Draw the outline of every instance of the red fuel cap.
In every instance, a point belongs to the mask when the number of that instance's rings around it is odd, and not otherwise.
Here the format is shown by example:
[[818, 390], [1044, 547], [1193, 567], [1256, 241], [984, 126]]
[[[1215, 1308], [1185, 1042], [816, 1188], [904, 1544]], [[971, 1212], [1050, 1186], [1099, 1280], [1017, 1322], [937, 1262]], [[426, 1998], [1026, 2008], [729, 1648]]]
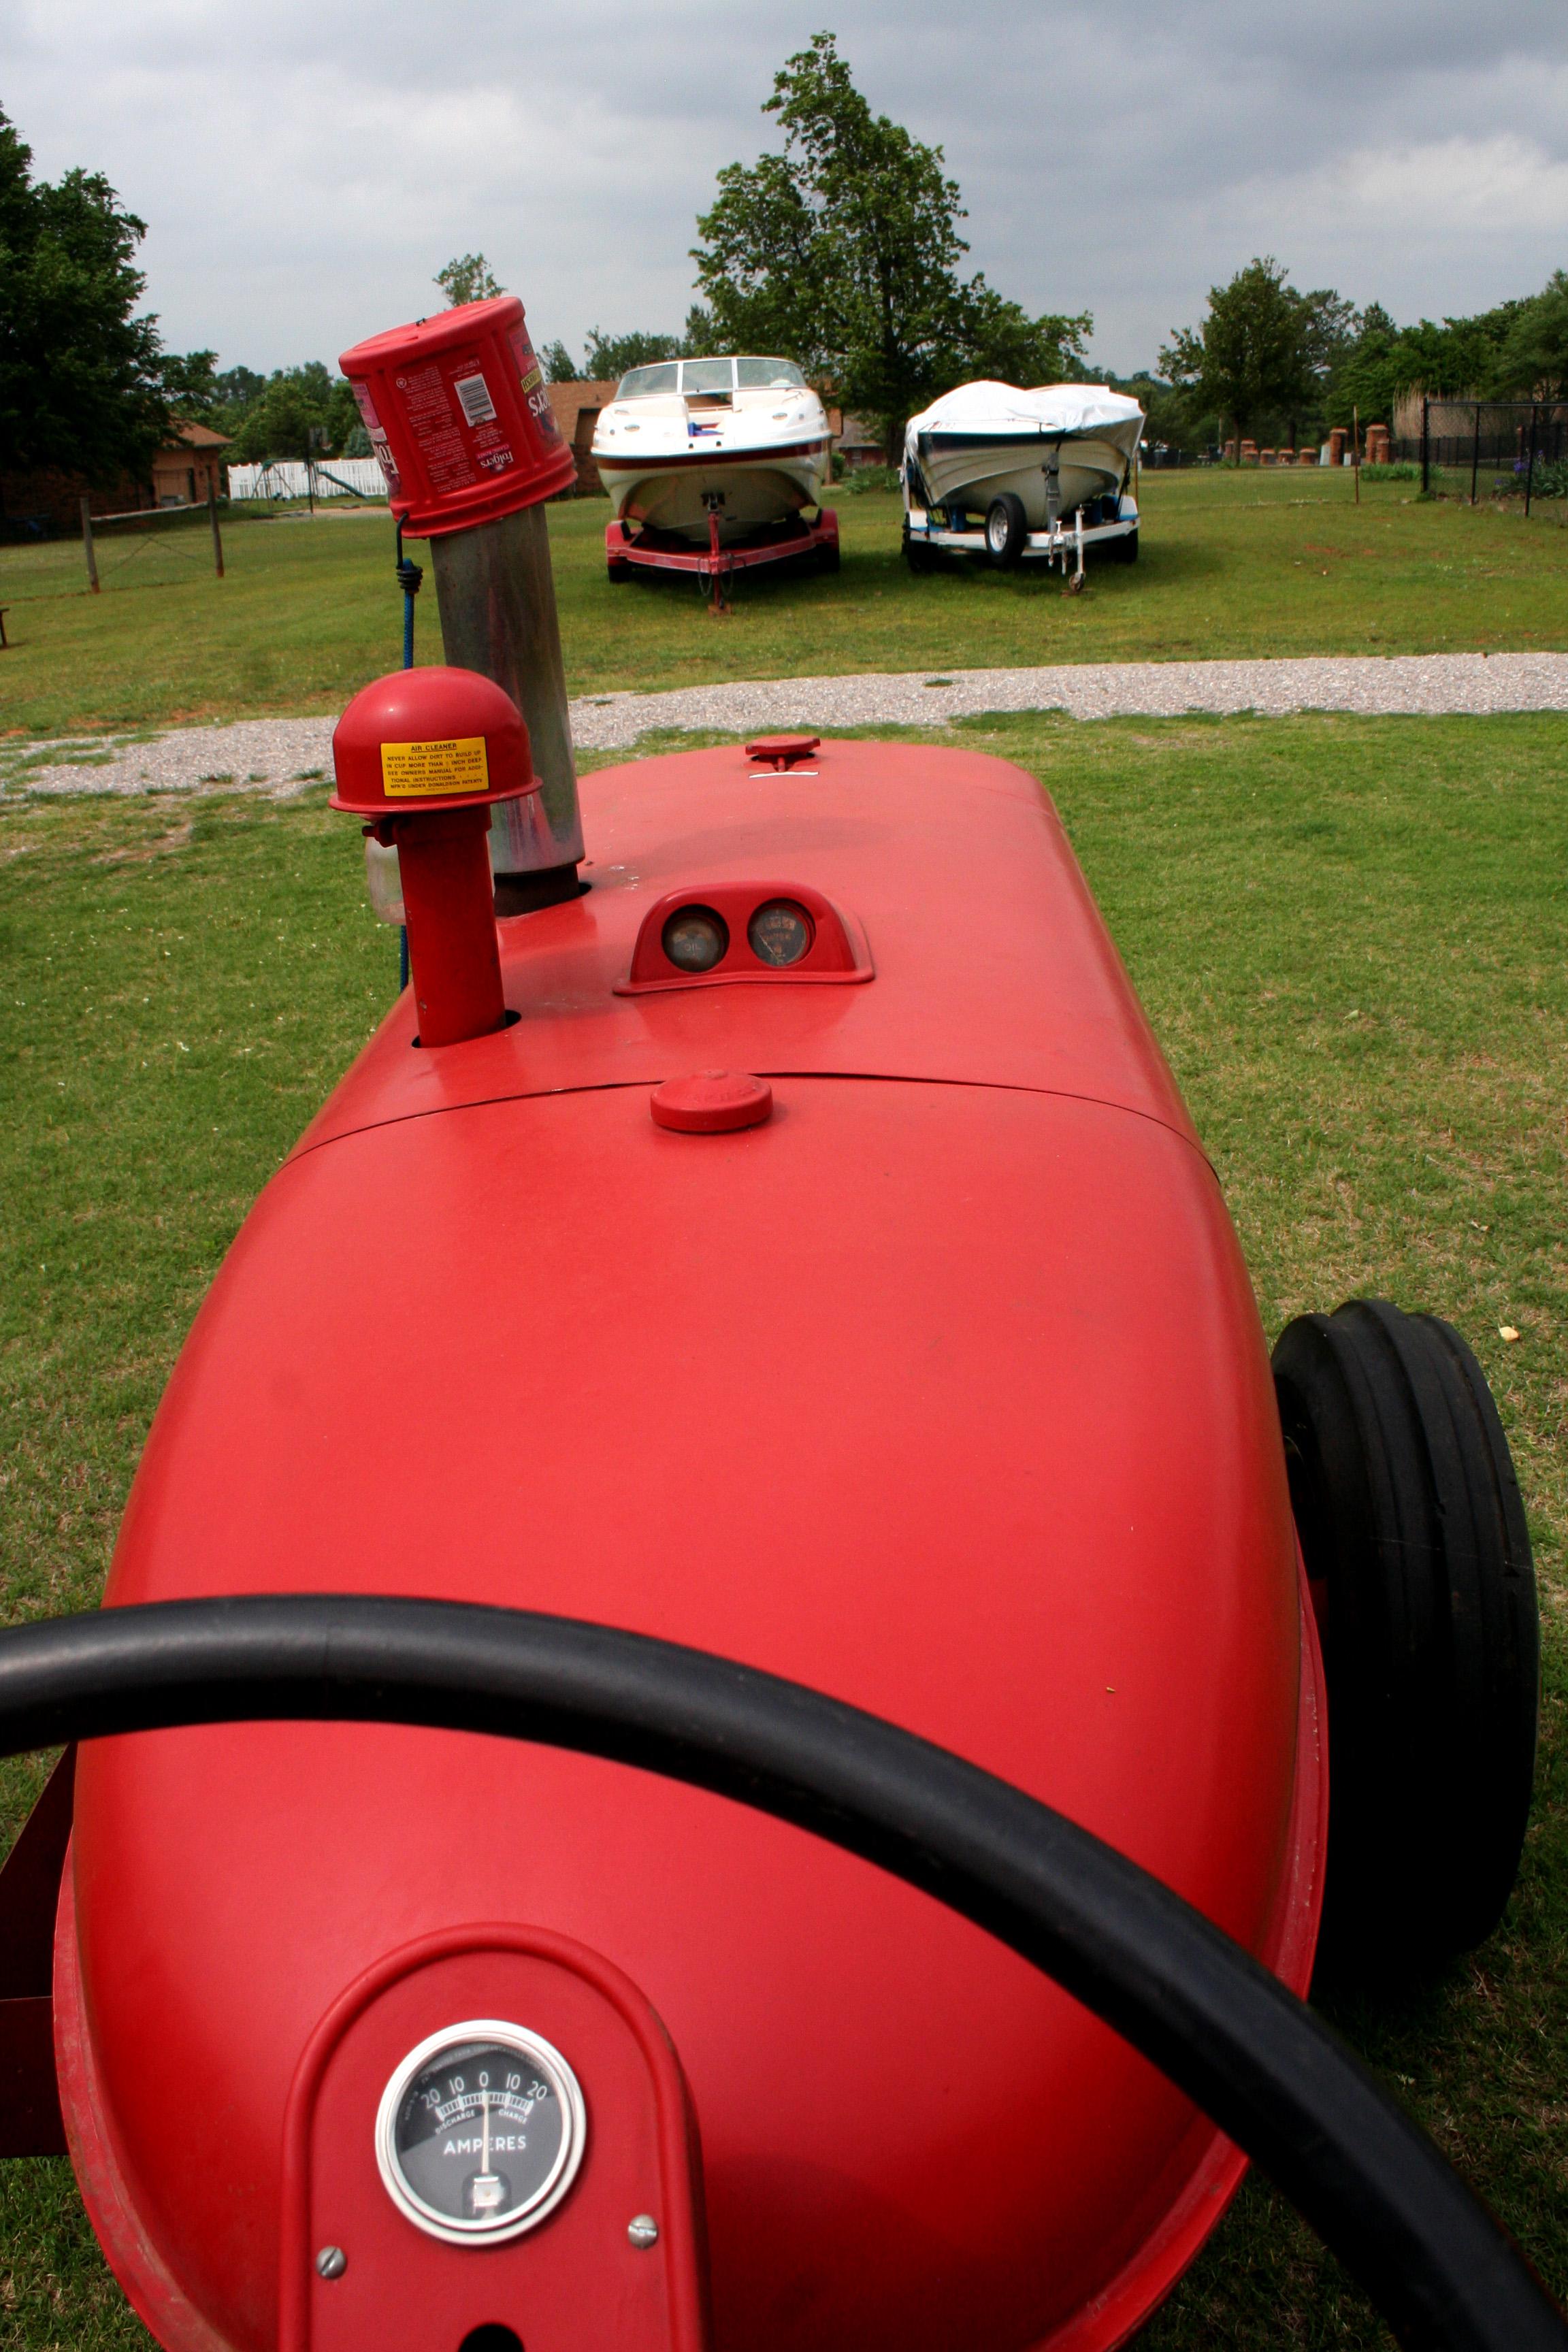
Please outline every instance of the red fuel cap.
[[740, 1129], [763, 1122], [770, 1117], [773, 1106], [772, 1087], [766, 1081], [748, 1074], [725, 1071], [708, 1071], [664, 1082], [652, 1092], [649, 1108], [655, 1122], [665, 1128], [686, 1133], [714, 1133]]
[[808, 758], [818, 751], [821, 740], [818, 735], [804, 733], [782, 733], [752, 739], [745, 745], [747, 757], [754, 763], [771, 767], [776, 771], [786, 770], [801, 760]]

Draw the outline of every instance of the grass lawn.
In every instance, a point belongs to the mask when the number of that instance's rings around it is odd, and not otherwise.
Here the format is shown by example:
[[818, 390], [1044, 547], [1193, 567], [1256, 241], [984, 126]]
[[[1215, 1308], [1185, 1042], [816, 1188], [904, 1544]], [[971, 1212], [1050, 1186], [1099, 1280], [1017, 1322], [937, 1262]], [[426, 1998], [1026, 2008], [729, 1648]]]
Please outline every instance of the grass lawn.
[[[917, 580], [900, 562], [899, 499], [886, 493], [838, 496], [845, 560], [840, 576], [740, 581], [729, 619], [711, 622], [693, 584], [671, 578], [610, 588], [602, 556], [608, 502], [592, 498], [549, 508], [568, 681], [574, 694], [801, 674], [1125, 659], [1562, 647], [1568, 644], [1568, 536], [1561, 501], [1538, 506], [1527, 524], [1519, 509], [1417, 500], [1408, 483], [1366, 485], [1358, 509], [1349, 472], [1212, 471], [1145, 475], [1141, 561], [1133, 567], [1097, 566], [1084, 597], [1064, 598], [1059, 576], [1027, 566], [1006, 575], [969, 564]], [[0, 547], [0, 594], [14, 647], [0, 656], [0, 737], [339, 709], [353, 689], [400, 658], [401, 602], [392, 574], [392, 529], [384, 512], [238, 520], [226, 530], [227, 578], [215, 581], [204, 520], [148, 541], [101, 541], [102, 595], [86, 593], [79, 546]], [[419, 611], [419, 653], [438, 658], [439, 631], [428, 583]]]
[[[1470, 1960], [1399, 1999], [1340, 2003], [1335, 2015], [1495, 2205], [1559, 2294], [1568, 2289], [1568, 1769], [1565, 1580], [1563, 1156], [1568, 1077], [1568, 735], [1559, 719], [1121, 721], [1089, 726], [1049, 716], [966, 722], [963, 738], [1031, 767], [1053, 792], [1223, 1178], [1270, 1334], [1292, 1313], [1368, 1291], [1450, 1316], [1471, 1339], [1493, 1382], [1520, 1469], [1545, 1592], [1547, 1690], [1537, 1803], [1520, 1891], [1500, 1934]], [[134, 1462], [183, 1333], [249, 1202], [384, 1009], [394, 989], [395, 943], [364, 910], [355, 827], [308, 800], [16, 803], [0, 812], [0, 1578], [11, 1619], [91, 1605], [99, 1592]], [[1144, 2340], [1152, 2352], [1367, 2347], [1386, 2342], [1307, 2231], [1256, 2182]], [[0, 2165], [0, 2341], [7, 2347], [120, 2347], [144, 2340], [101, 2266], [63, 2162]], [[1389, 509], [1409, 548], [1484, 546], [1545, 566], [1563, 542], [1483, 517]], [[41, 1774], [31, 1765], [0, 1772], [1, 1828], [14, 1827]], [[1014, 591], [954, 584], [950, 598], [1009, 612]], [[1194, 526], [1205, 510], [1198, 481], [1172, 489]], [[1259, 528], [1297, 529], [1283, 506]]]

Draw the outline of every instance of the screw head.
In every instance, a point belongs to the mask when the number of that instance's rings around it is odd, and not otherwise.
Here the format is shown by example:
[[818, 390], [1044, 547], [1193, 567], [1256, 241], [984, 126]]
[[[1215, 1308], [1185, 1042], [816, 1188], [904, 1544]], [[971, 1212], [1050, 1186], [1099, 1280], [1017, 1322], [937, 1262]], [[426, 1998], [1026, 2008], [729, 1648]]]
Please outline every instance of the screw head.
[[635, 2216], [628, 2225], [627, 2233], [630, 2243], [636, 2248], [644, 2250], [653, 2247], [657, 2242], [659, 2235], [658, 2223], [651, 2214], [643, 2213]]
[[331, 2281], [342, 2277], [347, 2266], [347, 2255], [340, 2246], [327, 2244], [319, 2251], [315, 2259], [315, 2269], [323, 2280]]

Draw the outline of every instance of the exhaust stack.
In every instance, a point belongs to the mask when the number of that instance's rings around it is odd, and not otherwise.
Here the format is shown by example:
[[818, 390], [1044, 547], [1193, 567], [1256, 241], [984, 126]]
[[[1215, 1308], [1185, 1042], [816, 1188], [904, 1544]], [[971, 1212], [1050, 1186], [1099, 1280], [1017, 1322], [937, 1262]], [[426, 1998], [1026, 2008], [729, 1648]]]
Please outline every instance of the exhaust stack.
[[557, 427], [519, 299], [506, 296], [454, 309], [373, 337], [340, 357], [388, 485], [389, 501], [406, 535], [429, 539], [447, 663], [492, 678], [519, 708], [528, 730], [540, 791], [495, 806], [489, 849], [498, 915], [515, 913], [576, 895], [583, 841], [543, 502], [574, 480], [574, 461]]

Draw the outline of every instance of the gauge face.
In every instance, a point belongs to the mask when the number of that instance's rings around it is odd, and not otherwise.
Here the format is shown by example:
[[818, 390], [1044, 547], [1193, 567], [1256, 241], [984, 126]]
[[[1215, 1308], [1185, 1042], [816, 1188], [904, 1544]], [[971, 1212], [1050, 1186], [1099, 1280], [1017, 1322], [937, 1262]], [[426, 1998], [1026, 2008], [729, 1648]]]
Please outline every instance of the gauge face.
[[377, 2124], [377, 2155], [384, 2183], [405, 2216], [432, 2235], [458, 2243], [493, 2242], [516, 2236], [542, 2221], [566, 2193], [583, 2156], [585, 2123], [581, 2090], [564, 2057], [540, 2036], [510, 2022], [480, 2020], [452, 2026], [426, 2040], [401, 2063], [384, 2092]]
[[758, 960], [773, 967], [789, 967], [801, 960], [811, 947], [815, 929], [809, 914], [795, 902], [782, 899], [766, 902], [753, 913], [748, 926], [748, 940]]
[[698, 905], [678, 908], [665, 922], [660, 939], [668, 960], [682, 971], [701, 972], [710, 970], [722, 959], [729, 947], [729, 930], [721, 917], [713, 909]]

